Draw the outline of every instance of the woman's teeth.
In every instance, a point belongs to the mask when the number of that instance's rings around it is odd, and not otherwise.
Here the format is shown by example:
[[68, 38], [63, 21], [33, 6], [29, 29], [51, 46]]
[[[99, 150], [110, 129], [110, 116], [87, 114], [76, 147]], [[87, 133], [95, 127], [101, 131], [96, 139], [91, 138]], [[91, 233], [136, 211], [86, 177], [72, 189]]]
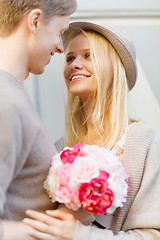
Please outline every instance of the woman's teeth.
[[87, 76], [83, 75], [75, 75], [77, 76], [73, 76], [71, 79], [71, 81], [75, 79], [82, 78], [87, 78]]

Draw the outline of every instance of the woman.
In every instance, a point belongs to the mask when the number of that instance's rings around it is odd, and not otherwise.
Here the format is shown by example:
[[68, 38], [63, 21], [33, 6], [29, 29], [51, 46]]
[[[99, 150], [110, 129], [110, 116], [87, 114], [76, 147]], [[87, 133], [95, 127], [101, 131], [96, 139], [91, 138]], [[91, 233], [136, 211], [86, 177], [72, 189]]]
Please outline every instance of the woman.
[[132, 89], [136, 81], [137, 72], [135, 50], [133, 44], [124, 33], [115, 27], [107, 26], [103, 27], [92, 23], [83, 22], [70, 23], [70, 27], [64, 35], [64, 45], [66, 57], [66, 62], [64, 71], [64, 75], [68, 91], [68, 95], [66, 113], [66, 145], [71, 145], [76, 143], [89, 144], [95, 144], [106, 147], [112, 150], [119, 148], [119, 154], [124, 164], [127, 168], [130, 176], [129, 180], [130, 190], [128, 194], [127, 201], [123, 207], [116, 210], [113, 216], [95, 216], [95, 221], [88, 226], [83, 223], [83, 216], [79, 213], [80, 222], [66, 209], [62, 211], [61, 210], [47, 211], [45, 215], [34, 211], [28, 211], [27, 214], [37, 220], [25, 219], [24, 221], [35, 229], [30, 235], [38, 239], [66, 239], [70, 240], [93, 239], [139, 240], [160, 239], [160, 203], [157, 199], [160, 191], [160, 139], [155, 132], [142, 122], [134, 122], [129, 119], [127, 109], [127, 91]]

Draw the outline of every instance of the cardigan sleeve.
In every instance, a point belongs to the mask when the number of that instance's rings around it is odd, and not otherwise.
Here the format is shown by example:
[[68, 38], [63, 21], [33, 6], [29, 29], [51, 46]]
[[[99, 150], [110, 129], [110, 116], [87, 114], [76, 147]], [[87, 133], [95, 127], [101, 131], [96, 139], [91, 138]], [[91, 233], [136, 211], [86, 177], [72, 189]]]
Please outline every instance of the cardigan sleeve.
[[85, 226], [81, 223], [77, 221], [77, 225], [76, 232], [74, 238], [74, 240], [98, 240], [96, 239], [101, 240], [159, 240], [160, 238], [160, 234], [158, 230], [154, 229], [133, 229], [126, 232], [122, 231], [115, 235], [113, 233], [111, 230], [100, 229], [96, 227], [92, 226]]
[[81, 223], [77, 221], [77, 225], [74, 240], [98, 240], [96, 239], [103, 240], [160, 240], [160, 204], [159, 198], [160, 188], [160, 137], [154, 133], [149, 149], [147, 156], [146, 163], [142, 180], [139, 190], [131, 206], [127, 215], [126, 216], [125, 221], [122, 227], [121, 231], [115, 234], [110, 230], [105, 230], [99, 229], [93, 226], [85, 226]]

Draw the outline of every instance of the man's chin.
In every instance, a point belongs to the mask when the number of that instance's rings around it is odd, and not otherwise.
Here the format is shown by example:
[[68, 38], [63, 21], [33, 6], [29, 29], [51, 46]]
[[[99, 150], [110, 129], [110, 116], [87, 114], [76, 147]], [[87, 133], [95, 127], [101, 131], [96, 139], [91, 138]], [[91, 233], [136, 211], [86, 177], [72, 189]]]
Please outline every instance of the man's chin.
[[44, 73], [44, 67], [43, 69], [31, 70], [30, 69], [30, 73], [37, 75], [40, 75]]

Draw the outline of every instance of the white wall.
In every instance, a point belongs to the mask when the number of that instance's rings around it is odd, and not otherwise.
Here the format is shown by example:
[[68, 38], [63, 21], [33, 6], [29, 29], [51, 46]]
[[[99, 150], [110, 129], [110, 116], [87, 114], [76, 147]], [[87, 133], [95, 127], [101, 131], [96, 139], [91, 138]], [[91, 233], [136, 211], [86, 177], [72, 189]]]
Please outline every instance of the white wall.
[[111, 9], [113, 10], [118, 9], [139, 9], [137, 10], [144, 9], [149, 9], [149, 10], [153, 9], [155, 10], [160, 9], [160, 1], [158, 0], [77, 0], [78, 4], [78, 11], [81, 10], [85, 10], [83, 11], [90, 10], [100, 10]]
[[142, 66], [139, 61], [137, 61], [138, 65], [138, 77], [137, 82], [133, 90], [129, 93], [128, 100], [128, 106], [129, 114], [132, 119], [136, 119], [138, 120], [140, 119], [145, 121], [157, 131], [160, 133], [160, 106], [158, 101], [150, 85]]

